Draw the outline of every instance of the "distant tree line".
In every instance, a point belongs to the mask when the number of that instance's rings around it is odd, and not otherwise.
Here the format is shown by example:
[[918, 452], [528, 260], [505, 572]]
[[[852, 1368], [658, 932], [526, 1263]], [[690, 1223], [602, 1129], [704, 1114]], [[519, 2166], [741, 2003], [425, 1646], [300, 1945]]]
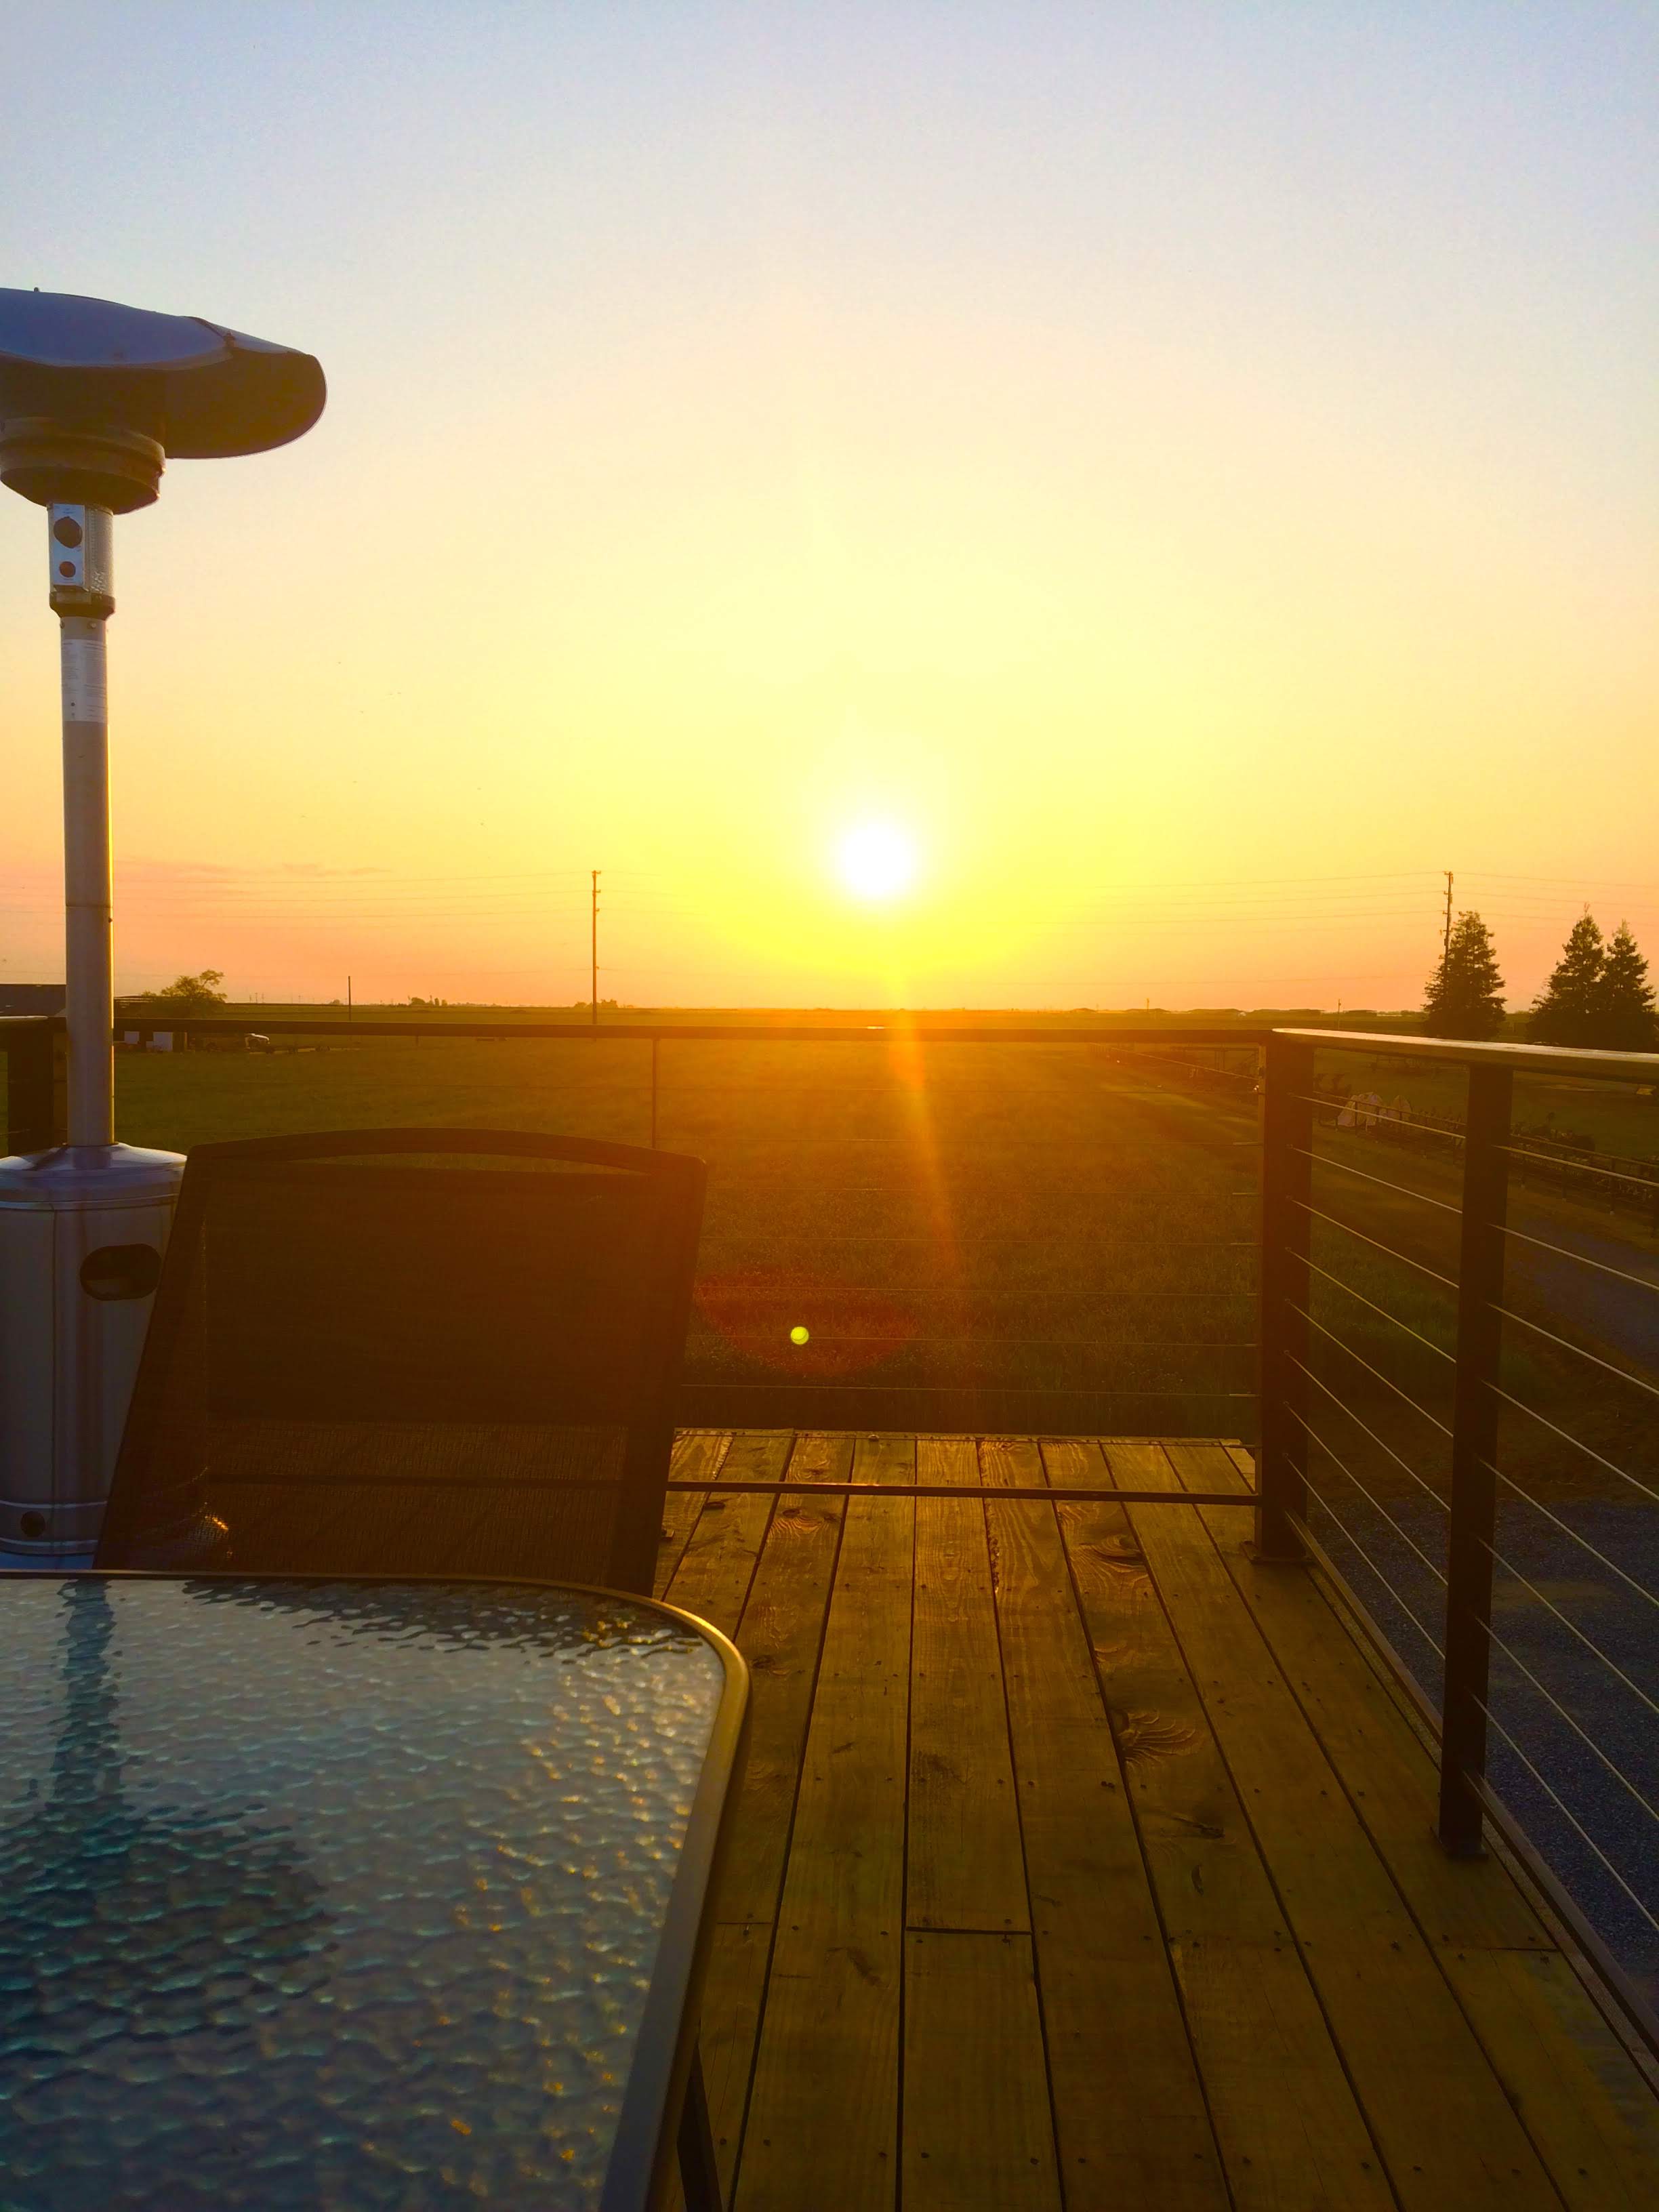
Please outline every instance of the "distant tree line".
[[[1527, 1033], [1534, 1042], [1610, 1050], [1651, 1050], [1659, 1045], [1659, 1025], [1646, 962], [1625, 921], [1607, 940], [1587, 908], [1567, 938], [1556, 965], [1531, 1011]], [[1429, 1036], [1478, 1041], [1496, 1036], [1505, 1027], [1504, 985], [1490, 932], [1477, 912], [1461, 912], [1425, 993], [1424, 1028]]]
[[1560, 957], [1533, 1011], [1529, 1033], [1538, 1042], [1625, 1050], [1652, 1050], [1656, 1042], [1655, 996], [1648, 978], [1648, 968], [1626, 922], [1622, 921], [1610, 939], [1604, 941], [1599, 927], [1587, 908], [1569, 935]]

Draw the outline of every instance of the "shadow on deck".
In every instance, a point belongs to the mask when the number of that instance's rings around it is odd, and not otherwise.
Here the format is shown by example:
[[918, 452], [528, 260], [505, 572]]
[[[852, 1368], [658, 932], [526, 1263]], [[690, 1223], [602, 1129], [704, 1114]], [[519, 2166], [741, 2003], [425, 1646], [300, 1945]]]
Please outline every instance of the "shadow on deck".
[[[703, 2017], [703, 2052], [728, 2198], [740, 2212], [969, 2208], [1412, 2208], [1413, 2212], [1650, 2206], [1659, 2200], [1659, 2101], [1551, 1928], [1500, 1859], [1454, 1864], [1434, 1841], [1435, 1766], [1415, 1725], [1316, 1573], [1249, 1563], [1250, 1516], [1237, 1508], [984, 1502], [998, 1486], [1117, 1484], [1127, 1489], [1243, 1488], [1246, 1455], [1221, 1443], [686, 1431], [676, 1472], [712, 1487], [671, 1498], [658, 1590], [734, 1636], [754, 1672], [749, 1773], [722, 1887]], [[960, 1485], [963, 1499], [720, 1497], [720, 1480], [770, 1479]]]

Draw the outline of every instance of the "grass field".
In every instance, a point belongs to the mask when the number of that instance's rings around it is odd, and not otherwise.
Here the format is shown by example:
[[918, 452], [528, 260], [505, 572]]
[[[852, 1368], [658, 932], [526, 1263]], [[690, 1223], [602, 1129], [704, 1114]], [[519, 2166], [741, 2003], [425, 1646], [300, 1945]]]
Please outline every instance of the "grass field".
[[[1247, 1425], [1252, 1377], [1255, 1189], [1248, 1118], [1218, 1124], [1208, 1102], [1134, 1081], [1090, 1048], [685, 1043], [662, 1048], [658, 1141], [708, 1160], [710, 1186], [688, 1389], [698, 1418], [809, 1425], [1240, 1432]], [[330, 1127], [436, 1123], [536, 1128], [645, 1144], [650, 1136], [649, 1045], [426, 1041], [358, 1044], [291, 1055], [125, 1054], [118, 1061], [118, 1126], [128, 1141], [183, 1148], [207, 1138]]]
[[[1195, 1082], [1162, 1058], [1105, 1047], [708, 1042], [665, 1041], [659, 1054], [658, 1142], [707, 1159], [711, 1180], [688, 1381], [688, 1418], [796, 1425], [1251, 1436], [1256, 1330], [1257, 1112], [1248, 1054], [1201, 1055], [1233, 1071]], [[651, 1135], [650, 1042], [367, 1039], [331, 1033], [319, 1050], [118, 1056], [118, 1121], [128, 1141], [185, 1149], [204, 1139], [314, 1128], [422, 1123], [537, 1128], [645, 1144]], [[1455, 1318], [1449, 1296], [1413, 1268], [1321, 1224], [1314, 1257], [1349, 1288], [1316, 1280], [1316, 1371], [1392, 1443], [1401, 1391], [1444, 1413]], [[1326, 1127], [1318, 1149], [1360, 1173], [1330, 1176], [1322, 1204], [1424, 1265], [1455, 1275], [1455, 1164]], [[1618, 1461], [1650, 1457], [1649, 1432], [1583, 1364], [1512, 1328], [1509, 1387]], [[1569, 1339], [1645, 1366], [1642, 1293], [1630, 1291], [1635, 1335], [1559, 1269], [1547, 1279], [1520, 1249], [1510, 1281], [1516, 1304]], [[1352, 1085], [1457, 1112], [1462, 1083], [1356, 1052], [1322, 1055], [1322, 1065]], [[1632, 1268], [1652, 1266], [1651, 1238], [1530, 1192], [1516, 1199], [1548, 1232], [1622, 1240]], [[1523, 1466], [1554, 1487], [1595, 1487], [1595, 1463], [1550, 1448], [1544, 1431], [1512, 1439]], [[1389, 1455], [1357, 1444], [1384, 1492], [1405, 1482]], [[1376, 1173], [1437, 1207], [1364, 1182]], [[1443, 1443], [1430, 1427], [1402, 1455]]]

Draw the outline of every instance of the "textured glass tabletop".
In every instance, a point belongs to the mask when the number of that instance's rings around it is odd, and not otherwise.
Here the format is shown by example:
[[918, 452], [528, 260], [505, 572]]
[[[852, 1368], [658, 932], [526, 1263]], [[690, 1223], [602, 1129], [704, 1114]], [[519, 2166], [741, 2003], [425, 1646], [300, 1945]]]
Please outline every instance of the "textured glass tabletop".
[[691, 1810], [726, 1685], [721, 1650], [675, 1617], [624, 1599], [520, 1585], [85, 1577], [9, 1579], [0, 1601], [0, 2205], [8, 2212], [108, 2212], [108, 2207], [299, 2208], [581, 2207], [599, 2203]]

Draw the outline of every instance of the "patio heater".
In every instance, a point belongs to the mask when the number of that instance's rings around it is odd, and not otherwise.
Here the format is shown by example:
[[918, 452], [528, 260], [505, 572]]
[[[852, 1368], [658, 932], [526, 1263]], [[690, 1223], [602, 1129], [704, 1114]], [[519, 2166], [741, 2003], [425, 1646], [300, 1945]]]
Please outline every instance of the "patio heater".
[[112, 611], [112, 519], [155, 502], [167, 458], [225, 458], [276, 447], [304, 434], [321, 414], [326, 388], [313, 357], [192, 318], [159, 314], [90, 297], [0, 289], [0, 482], [47, 512], [50, 603], [60, 623], [66, 928], [67, 1143], [0, 1161], [0, 1563], [67, 1562], [88, 1557], [96, 1540], [184, 1163], [179, 1155], [116, 1144], [112, 1120], [111, 894], [105, 627]]

